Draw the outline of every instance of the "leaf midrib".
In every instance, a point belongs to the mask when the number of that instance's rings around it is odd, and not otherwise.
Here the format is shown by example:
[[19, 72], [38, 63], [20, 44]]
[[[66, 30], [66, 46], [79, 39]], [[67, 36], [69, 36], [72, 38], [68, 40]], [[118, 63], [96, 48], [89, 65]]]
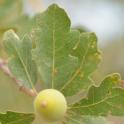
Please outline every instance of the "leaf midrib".
[[29, 73], [28, 75], [28, 71], [24, 63], [22, 58], [21, 58], [19, 53], [18, 52], [17, 48], [14, 46], [15, 51], [16, 51], [21, 63], [22, 63], [22, 67], [23, 66], [27, 76], [28, 80], [29, 81], [32, 88], [33, 90], [34, 88], [33, 83], [31, 79]]
[[106, 101], [107, 99], [117, 97], [123, 94], [124, 94], [123, 92], [122, 94], [116, 95], [112, 97], [111, 97], [107, 94], [105, 98], [95, 103], [88, 105], [81, 106], [77, 106], [73, 107], [73, 106], [69, 108], [71, 109], [84, 108], [91, 107], [99, 104]]
[[80, 106], [72, 107], [70, 108], [85, 108], [94, 106], [103, 102], [107, 100], [108, 98], [106, 96], [105, 98], [99, 101], [89, 105]]
[[52, 37], [53, 35], [52, 40], [52, 45], [53, 49], [52, 56], [53, 54], [52, 59], [53, 59], [52, 62], [52, 88], [54, 88], [54, 79], [55, 65], [55, 50], [56, 46], [55, 43], [56, 45], [54, 34], [55, 36], [55, 21], [54, 17], [55, 19], [54, 15], [55, 17], [56, 5], [54, 8], [53, 22], [53, 26]]

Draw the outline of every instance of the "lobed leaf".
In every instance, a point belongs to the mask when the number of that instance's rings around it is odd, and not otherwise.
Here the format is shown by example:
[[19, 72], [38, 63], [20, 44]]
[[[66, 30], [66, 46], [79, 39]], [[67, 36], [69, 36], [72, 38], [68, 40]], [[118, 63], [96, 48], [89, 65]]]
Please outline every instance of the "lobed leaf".
[[76, 40], [74, 36], [70, 37], [70, 21], [63, 9], [61, 9], [56, 5], [52, 5], [43, 13], [38, 15], [36, 18], [37, 27], [33, 32], [33, 39], [35, 40], [36, 44], [36, 48], [33, 52], [34, 58], [36, 60], [38, 68], [43, 80], [45, 83], [47, 88], [53, 88], [60, 89], [67, 80], [70, 74], [71, 75], [77, 64], [77, 58], [74, 57], [70, 55], [70, 52], [68, 48], [69, 42], [74, 40], [75, 41]]
[[24, 113], [20, 113], [8, 111], [7, 113], [3, 114], [0, 113], [0, 120], [1, 124], [31, 124], [31, 123], [34, 119], [34, 117], [35, 119], [34, 114]]
[[70, 21], [67, 15], [64, 10], [58, 7], [57, 5], [53, 4], [44, 12], [36, 17], [36, 20], [37, 26], [35, 30], [33, 30], [32, 37], [32, 41], [36, 41], [36, 48], [33, 52], [33, 56], [36, 61], [38, 68], [43, 80], [46, 84], [46, 88], [54, 88], [60, 90], [64, 95], [69, 96], [76, 94], [76, 93], [85, 88], [85, 89], [89, 87], [93, 82], [89, 77], [90, 74], [96, 69], [97, 65], [99, 62], [99, 53], [97, 49], [96, 37], [94, 33], [84, 33], [80, 34], [80, 32], [75, 30], [71, 30], [70, 27]]
[[124, 98], [123, 100], [124, 94], [124, 89], [121, 88], [117, 86], [117, 84], [120, 80], [120, 76], [117, 74], [113, 74], [108, 76], [107, 76], [103, 81], [99, 87], [93, 86], [89, 89], [88, 95], [87, 98], [83, 99], [78, 103], [75, 104], [70, 107], [70, 111], [71, 110], [82, 115], [86, 115], [101, 116], [107, 116], [109, 114], [119, 116], [123, 116], [124, 114], [124, 109], [123, 111], [124, 105]]
[[33, 60], [32, 59], [31, 51], [32, 49], [32, 44], [29, 37], [26, 35], [21, 41], [19, 38], [14, 32], [15, 31], [10, 30], [6, 32], [4, 36], [4, 44], [7, 52], [10, 57], [8, 64], [9, 67], [12, 73], [22, 84], [23, 85], [27, 86], [29, 88], [34, 88], [35, 83], [36, 85], [37, 79], [37, 71], [36, 66]]

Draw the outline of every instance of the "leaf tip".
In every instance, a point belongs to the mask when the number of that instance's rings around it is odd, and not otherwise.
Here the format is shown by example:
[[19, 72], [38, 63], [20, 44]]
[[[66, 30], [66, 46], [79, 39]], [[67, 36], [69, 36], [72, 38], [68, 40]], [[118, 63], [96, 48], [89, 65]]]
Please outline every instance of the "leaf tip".
[[16, 38], [14, 39], [19, 39], [19, 38], [15, 32], [13, 32], [15, 31], [11, 29], [9, 30], [4, 33], [3, 40], [7, 40], [11, 38], [12, 37]]
[[53, 3], [53, 4], [49, 6], [49, 8], [60, 7], [55, 3]]
[[112, 73], [110, 77], [111, 79], [112, 81], [113, 79], [113, 83], [119, 83], [121, 79], [121, 77], [119, 73], [113, 73], [113, 75]]

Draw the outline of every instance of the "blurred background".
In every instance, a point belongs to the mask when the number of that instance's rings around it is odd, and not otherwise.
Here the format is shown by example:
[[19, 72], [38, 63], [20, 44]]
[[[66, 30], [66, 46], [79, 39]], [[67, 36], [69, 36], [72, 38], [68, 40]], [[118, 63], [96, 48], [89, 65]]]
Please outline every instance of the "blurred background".
[[[98, 44], [102, 52], [103, 59], [97, 71], [94, 72], [93, 77], [95, 79], [96, 83], [100, 82], [104, 76], [110, 73], [115, 72], [119, 72], [124, 80], [124, 0], [0, 0], [0, 57], [5, 58], [6, 58], [6, 53], [5, 55], [2, 43], [2, 40], [1, 40], [4, 32], [9, 29], [12, 28], [17, 32], [21, 38], [24, 34], [29, 32], [34, 25], [33, 26], [34, 19], [33, 17], [35, 13], [41, 12], [45, 10], [49, 5], [53, 3], [57, 3], [60, 6], [65, 9], [69, 16], [71, 20], [72, 24], [72, 28], [76, 28], [81, 30], [79, 31], [94, 32], [97, 34], [98, 38]], [[11, 80], [7, 77], [0, 70], [0, 111], [5, 111], [9, 109], [29, 112], [27, 111], [33, 111], [32, 106], [33, 105], [27, 105], [27, 103], [31, 103], [32, 99], [25, 95], [25, 94], [18, 92], [18, 88], [13, 84]], [[123, 124], [124, 122], [124, 118], [110, 117], [108, 118], [113, 121], [113, 124]], [[15, 105], [15, 102], [18, 102], [18, 106]], [[4, 93], [4, 98], [3, 96]]]

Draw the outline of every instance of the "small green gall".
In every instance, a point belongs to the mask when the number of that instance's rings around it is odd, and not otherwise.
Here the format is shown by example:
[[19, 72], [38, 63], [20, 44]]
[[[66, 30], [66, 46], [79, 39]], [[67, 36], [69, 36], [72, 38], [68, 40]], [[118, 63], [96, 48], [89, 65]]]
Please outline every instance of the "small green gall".
[[34, 103], [35, 110], [43, 119], [44, 117], [44, 120], [51, 122], [57, 121], [63, 118], [66, 112], [67, 108], [67, 103], [65, 98], [63, 94], [57, 90], [53, 89], [46, 89], [40, 92], [39, 93], [36, 97]]

